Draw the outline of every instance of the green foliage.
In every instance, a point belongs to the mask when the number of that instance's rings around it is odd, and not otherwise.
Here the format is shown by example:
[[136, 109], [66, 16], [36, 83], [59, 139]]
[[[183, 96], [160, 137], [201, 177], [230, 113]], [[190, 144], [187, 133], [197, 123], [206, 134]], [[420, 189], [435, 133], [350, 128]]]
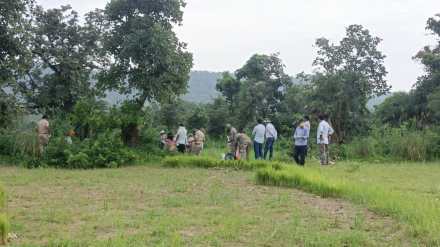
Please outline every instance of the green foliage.
[[107, 4], [104, 15], [109, 24], [105, 34], [104, 49], [106, 56], [110, 58], [111, 62], [100, 75], [100, 87], [107, 89], [114, 89], [126, 95], [134, 95], [134, 101], [138, 104], [138, 109], [142, 108], [147, 100], [151, 102], [155, 101], [162, 102], [178, 95], [185, 93], [192, 63], [192, 55], [186, 51], [186, 44], [179, 41], [173, 30], [173, 25], [178, 24], [182, 21], [184, 2], [179, 0], [174, 0], [158, 2], [151, 1], [117, 0]]
[[398, 93], [394, 93], [389, 97], [381, 104], [377, 108], [375, 112], [375, 117], [381, 122], [379, 123], [388, 124], [394, 127], [399, 127], [405, 122], [409, 121], [414, 115], [414, 110], [412, 109], [414, 106], [413, 93], [399, 92]]
[[41, 6], [37, 6], [33, 11], [32, 24], [28, 31], [31, 37], [32, 66], [27, 72], [25, 77], [18, 81], [20, 91], [22, 95], [26, 100], [28, 107], [42, 113], [53, 115], [60, 110], [66, 113], [71, 112], [75, 104], [81, 97], [94, 95], [94, 91], [91, 83], [92, 71], [95, 67], [95, 63], [97, 59], [98, 51], [99, 35], [95, 35], [98, 29], [87, 20], [85, 25], [80, 23], [80, 18], [76, 12], [69, 6], [63, 6], [58, 9], [54, 9], [44, 10]]
[[134, 152], [126, 148], [123, 144], [119, 133], [117, 132], [100, 134], [96, 139], [85, 139], [83, 142], [75, 139], [73, 144], [68, 144], [63, 137], [57, 137], [52, 139], [45, 151], [44, 156], [37, 160], [32, 159], [25, 164], [31, 168], [42, 166], [46, 166], [59, 168], [76, 169], [109, 168], [115, 168], [131, 164], [135, 161], [137, 157]]
[[424, 161], [431, 161], [440, 158], [439, 154], [440, 148], [440, 136], [439, 131], [435, 129], [415, 130], [404, 125], [399, 128], [386, 127], [373, 129], [370, 133], [369, 136], [357, 138], [350, 143], [342, 145], [339, 155], [343, 158], [348, 160], [353, 159], [376, 160], [386, 159], [393, 160]]

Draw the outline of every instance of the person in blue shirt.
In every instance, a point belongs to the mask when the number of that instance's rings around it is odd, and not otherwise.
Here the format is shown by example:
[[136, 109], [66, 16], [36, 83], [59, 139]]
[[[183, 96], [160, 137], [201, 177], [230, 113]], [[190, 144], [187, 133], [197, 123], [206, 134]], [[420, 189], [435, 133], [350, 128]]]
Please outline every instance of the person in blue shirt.
[[297, 164], [301, 166], [304, 166], [305, 164], [307, 153], [309, 134], [310, 131], [306, 126], [304, 122], [300, 122], [297, 127], [293, 136], [295, 145], [294, 155], [294, 159]]

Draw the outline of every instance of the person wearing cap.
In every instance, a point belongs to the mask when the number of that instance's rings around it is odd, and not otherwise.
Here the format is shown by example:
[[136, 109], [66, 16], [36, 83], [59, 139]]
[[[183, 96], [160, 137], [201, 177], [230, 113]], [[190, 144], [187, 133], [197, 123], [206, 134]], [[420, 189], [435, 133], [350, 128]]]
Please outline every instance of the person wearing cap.
[[165, 149], [166, 144], [167, 140], [167, 133], [163, 130], [161, 131], [160, 132], [160, 141], [159, 146], [161, 149]]
[[269, 159], [271, 160], [273, 157], [273, 148], [274, 144], [277, 139], [278, 135], [277, 131], [275, 127], [271, 122], [270, 120], [266, 120], [265, 123], [266, 123], [265, 134], [265, 142], [264, 155], [264, 159], [267, 159], [267, 155], [269, 152]]
[[304, 122], [300, 122], [297, 127], [296, 129], [293, 137], [295, 145], [294, 155], [294, 159], [298, 165], [303, 166], [305, 165], [305, 160], [306, 160], [308, 144], [309, 134], [309, 130]]

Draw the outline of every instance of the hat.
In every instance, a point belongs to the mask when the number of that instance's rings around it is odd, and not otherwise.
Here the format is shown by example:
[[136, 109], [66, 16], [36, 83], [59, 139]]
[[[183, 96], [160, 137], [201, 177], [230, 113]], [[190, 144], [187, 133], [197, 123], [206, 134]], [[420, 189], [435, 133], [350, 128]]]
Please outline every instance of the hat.
[[163, 130], [159, 132], [161, 133], [159, 134], [163, 134], [167, 133]]
[[265, 118], [264, 123], [271, 123], [271, 120], [270, 119], [266, 119]]

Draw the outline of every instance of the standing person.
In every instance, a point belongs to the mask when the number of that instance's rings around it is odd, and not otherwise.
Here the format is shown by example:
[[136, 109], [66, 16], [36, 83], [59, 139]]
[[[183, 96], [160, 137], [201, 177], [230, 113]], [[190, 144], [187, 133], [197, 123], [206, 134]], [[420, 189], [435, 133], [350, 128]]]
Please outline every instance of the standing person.
[[177, 150], [181, 153], [185, 153], [187, 142], [188, 144], [187, 131], [183, 124], [179, 124], [179, 127], [177, 133], [175, 137], [176, 144], [177, 146]]
[[308, 144], [309, 134], [309, 129], [305, 127], [307, 125], [303, 122], [301, 122], [297, 127], [294, 134], [294, 140], [295, 146], [294, 155], [294, 159], [298, 165], [303, 166], [305, 165], [305, 160], [306, 160]]
[[274, 144], [277, 139], [278, 135], [277, 131], [273, 124], [272, 124], [270, 120], [266, 120], [265, 141], [264, 155], [264, 159], [267, 159], [267, 155], [269, 152], [269, 159], [271, 160], [273, 157], [273, 148]]
[[263, 120], [259, 119], [257, 121], [258, 124], [254, 127], [252, 134], [254, 143], [254, 147], [255, 157], [256, 160], [263, 159], [263, 147], [265, 136], [266, 128], [263, 124]]
[[320, 148], [320, 161], [321, 165], [329, 165], [329, 143], [330, 137], [334, 132], [334, 131], [327, 121], [328, 117], [327, 115], [321, 114], [319, 117], [320, 122], [317, 131], [317, 142]]
[[196, 129], [194, 133], [194, 141], [192, 147], [192, 153], [196, 155], [200, 155], [203, 149], [204, 144], [205, 140], [205, 134], [200, 129]]
[[307, 128], [309, 131], [309, 133], [311, 129], [311, 125], [309, 116], [305, 115], [307, 116], [304, 116], [303, 120], [304, 128]]
[[247, 135], [245, 133], [243, 128], [240, 128], [237, 137], [237, 148], [239, 155], [241, 159], [247, 159], [245, 160], [249, 161], [249, 151], [251, 144], [252, 146], [252, 141], [250, 137]]
[[37, 123], [37, 128], [38, 138], [39, 150], [41, 156], [43, 154], [45, 149], [49, 142], [50, 136], [50, 128], [48, 119], [47, 115], [44, 115], [41, 120]]
[[238, 132], [237, 132], [236, 128], [232, 127], [231, 123], [226, 125], [227, 135], [227, 139], [228, 147], [230, 154], [236, 155], [235, 154], [237, 143], [237, 136]]

